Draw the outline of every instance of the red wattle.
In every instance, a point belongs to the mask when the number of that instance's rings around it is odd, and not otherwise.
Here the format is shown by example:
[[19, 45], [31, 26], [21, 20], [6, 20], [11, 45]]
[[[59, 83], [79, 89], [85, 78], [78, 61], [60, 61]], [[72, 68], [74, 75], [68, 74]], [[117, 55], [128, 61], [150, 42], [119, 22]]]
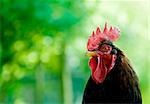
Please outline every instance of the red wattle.
[[95, 71], [97, 66], [97, 62], [96, 59], [95, 59], [92, 57], [89, 62], [89, 65], [92, 72], [92, 76], [93, 75]]
[[110, 71], [113, 67], [115, 64], [116, 56], [114, 55], [101, 55], [97, 57], [97, 59], [92, 57], [89, 62], [89, 65], [92, 72], [92, 77], [94, 81], [98, 84], [98, 83], [102, 83], [105, 79], [108, 72], [110, 72]]
[[103, 58], [101, 57], [102, 56], [98, 57], [98, 64], [94, 73], [93, 76], [97, 84], [98, 83], [102, 83], [103, 82], [105, 78], [107, 73], [107, 69], [103, 62]]

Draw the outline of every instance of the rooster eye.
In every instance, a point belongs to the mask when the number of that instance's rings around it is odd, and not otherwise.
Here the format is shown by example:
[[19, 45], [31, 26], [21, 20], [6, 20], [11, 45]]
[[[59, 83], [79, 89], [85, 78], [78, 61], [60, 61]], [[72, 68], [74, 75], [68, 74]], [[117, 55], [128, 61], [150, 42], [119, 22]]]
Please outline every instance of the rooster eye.
[[99, 51], [100, 50], [102, 52], [109, 52], [113, 49], [112, 48], [110, 45], [104, 44], [100, 47]]

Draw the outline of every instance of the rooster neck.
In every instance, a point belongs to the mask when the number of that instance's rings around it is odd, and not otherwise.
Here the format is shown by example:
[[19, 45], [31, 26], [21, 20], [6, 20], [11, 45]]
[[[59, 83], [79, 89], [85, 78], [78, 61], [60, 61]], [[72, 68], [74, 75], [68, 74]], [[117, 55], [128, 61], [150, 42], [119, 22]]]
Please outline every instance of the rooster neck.
[[[141, 93], [139, 88], [138, 79], [136, 74], [133, 70], [133, 69], [130, 64], [129, 61], [121, 51], [119, 54], [118, 52], [118, 57], [117, 57], [115, 66], [113, 68], [107, 75], [103, 83], [97, 84], [95, 82], [92, 78], [93, 77], [90, 77], [86, 86], [84, 93], [83, 100], [84, 98], [83, 102], [89, 101], [97, 103], [98, 102], [109, 102], [114, 103], [112, 102], [117, 102], [122, 103], [120, 102], [126, 103], [133, 102], [137, 102], [140, 104], [141, 100]], [[117, 101], [116, 99], [117, 97]], [[99, 100], [100, 99], [102, 100]]]

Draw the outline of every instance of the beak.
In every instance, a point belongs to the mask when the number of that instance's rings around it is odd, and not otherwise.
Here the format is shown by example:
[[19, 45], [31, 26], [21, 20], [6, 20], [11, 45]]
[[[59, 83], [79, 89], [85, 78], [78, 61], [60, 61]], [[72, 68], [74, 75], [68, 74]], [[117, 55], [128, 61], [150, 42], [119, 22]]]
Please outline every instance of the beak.
[[86, 54], [86, 56], [90, 57], [93, 56], [97, 56], [97, 52], [95, 51], [87, 51]]

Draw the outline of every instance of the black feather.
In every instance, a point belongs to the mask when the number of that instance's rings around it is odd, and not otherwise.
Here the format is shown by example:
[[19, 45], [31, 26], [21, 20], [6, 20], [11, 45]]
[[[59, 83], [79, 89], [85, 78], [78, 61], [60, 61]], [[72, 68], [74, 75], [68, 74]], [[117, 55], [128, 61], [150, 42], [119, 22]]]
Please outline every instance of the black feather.
[[141, 93], [139, 88], [139, 84], [137, 76], [130, 64], [128, 60], [120, 50], [117, 50], [117, 58], [116, 63], [114, 67], [107, 75], [103, 83], [97, 84], [95, 82], [92, 78], [93, 77], [90, 77], [86, 85], [83, 97], [82, 104], [105, 103], [116, 103], [137, 104], [142, 104], [142, 100]]

